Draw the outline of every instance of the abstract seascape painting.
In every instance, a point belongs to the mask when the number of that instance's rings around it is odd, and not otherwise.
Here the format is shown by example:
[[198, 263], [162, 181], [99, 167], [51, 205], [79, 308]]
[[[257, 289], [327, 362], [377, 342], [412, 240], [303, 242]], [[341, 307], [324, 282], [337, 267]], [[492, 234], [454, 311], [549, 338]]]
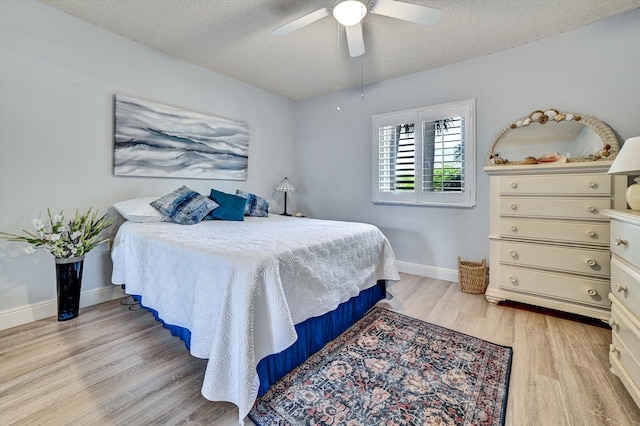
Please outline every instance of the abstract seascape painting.
[[247, 124], [158, 104], [121, 95], [115, 95], [114, 168], [114, 175], [127, 176], [164, 177], [210, 179], [247, 180], [249, 137], [249, 128]]

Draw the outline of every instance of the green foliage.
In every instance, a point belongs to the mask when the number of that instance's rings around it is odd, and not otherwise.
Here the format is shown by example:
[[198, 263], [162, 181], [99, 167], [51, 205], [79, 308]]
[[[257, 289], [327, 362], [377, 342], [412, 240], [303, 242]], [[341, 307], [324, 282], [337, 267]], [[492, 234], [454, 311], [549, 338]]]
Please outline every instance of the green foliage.
[[443, 169], [435, 169], [433, 177], [433, 188], [436, 189], [445, 191], [449, 189], [452, 190], [459, 189], [461, 185], [460, 181], [461, 175], [460, 176], [461, 169], [458, 167], [445, 166]]
[[414, 191], [415, 187], [415, 177], [411, 175], [412, 176], [405, 176], [397, 177], [395, 186], [396, 190], [407, 191]]
[[19, 242], [30, 244], [24, 251], [32, 254], [37, 248], [44, 248], [57, 258], [65, 258], [82, 256], [97, 246], [109, 240], [100, 236], [101, 232], [112, 225], [113, 218], [108, 218], [104, 215], [98, 218], [96, 211], [89, 210], [82, 214], [76, 210], [75, 217], [65, 224], [63, 212], [52, 216], [48, 208], [48, 223], [44, 223], [41, 219], [36, 218], [31, 221], [35, 229], [35, 233], [23, 229], [24, 235], [18, 235], [0, 232], [0, 238], [10, 241]]

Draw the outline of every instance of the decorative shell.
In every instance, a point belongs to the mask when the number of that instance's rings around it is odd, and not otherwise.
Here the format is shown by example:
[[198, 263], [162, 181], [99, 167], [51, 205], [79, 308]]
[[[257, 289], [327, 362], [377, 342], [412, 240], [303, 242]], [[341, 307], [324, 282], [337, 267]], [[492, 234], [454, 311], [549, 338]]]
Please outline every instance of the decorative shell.
[[494, 156], [493, 153], [490, 157], [490, 160], [491, 164], [500, 165], [502, 164], [506, 164], [510, 161], [509, 160], [502, 158], [497, 152]]
[[524, 158], [523, 163], [526, 164], [538, 164], [538, 162], [536, 158], [531, 156]]
[[543, 156], [537, 158], [538, 163], [544, 163], [561, 162], [563, 163], [567, 161], [567, 157], [556, 152], [553, 153], [550, 153]]
[[532, 114], [528, 117], [533, 121], [538, 121], [544, 114], [543, 112], [538, 110], [531, 113]]

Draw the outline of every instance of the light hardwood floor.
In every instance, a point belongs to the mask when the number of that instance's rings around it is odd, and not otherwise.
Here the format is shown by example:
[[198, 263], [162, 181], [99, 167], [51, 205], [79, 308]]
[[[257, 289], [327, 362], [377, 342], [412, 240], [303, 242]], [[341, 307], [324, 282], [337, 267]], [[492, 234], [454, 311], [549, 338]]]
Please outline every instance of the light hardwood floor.
[[[113, 425], [184, 424], [237, 425], [237, 409], [231, 403], [212, 403], [199, 394], [206, 361], [191, 357], [179, 338], [171, 336], [146, 310], [131, 311], [117, 300], [81, 310], [79, 317], [65, 323], [51, 318], [0, 332], [0, 424], [49, 425]], [[461, 293], [457, 284], [410, 275], [402, 273], [402, 280], [390, 289], [396, 298], [379, 304], [417, 318], [500, 344], [513, 346], [514, 352], [507, 411], [507, 426], [536, 425], [640, 425], [640, 411], [617, 378], [609, 372], [608, 351], [612, 331], [601, 323], [569, 319], [521, 306], [490, 305], [483, 296]]]

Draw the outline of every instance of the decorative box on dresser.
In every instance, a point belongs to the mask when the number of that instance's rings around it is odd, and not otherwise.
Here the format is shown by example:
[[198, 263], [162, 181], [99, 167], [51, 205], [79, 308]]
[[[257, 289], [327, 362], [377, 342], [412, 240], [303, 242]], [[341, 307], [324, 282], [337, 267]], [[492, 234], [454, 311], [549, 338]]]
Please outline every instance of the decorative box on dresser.
[[610, 320], [610, 302], [608, 298], [610, 279], [609, 218], [601, 213], [610, 208], [622, 209], [627, 206], [624, 197], [626, 177], [607, 175], [611, 160], [586, 162], [488, 166], [484, 169], [490, 176], [490, 282], [485, 294], [488, 301], [494, 303], [510, 300], [596, 318], [606, 321]]
[[612, 255], [611, 266], [611, 291], [608, 297], [612, 303], [611, 310], [612, 343], [610, 347], [610, 355], [611, 371], [619, 377], [640, 408], [640, 211], [624, 210], [605, 210], [603, 214], [611, 218], [610, 242]]

